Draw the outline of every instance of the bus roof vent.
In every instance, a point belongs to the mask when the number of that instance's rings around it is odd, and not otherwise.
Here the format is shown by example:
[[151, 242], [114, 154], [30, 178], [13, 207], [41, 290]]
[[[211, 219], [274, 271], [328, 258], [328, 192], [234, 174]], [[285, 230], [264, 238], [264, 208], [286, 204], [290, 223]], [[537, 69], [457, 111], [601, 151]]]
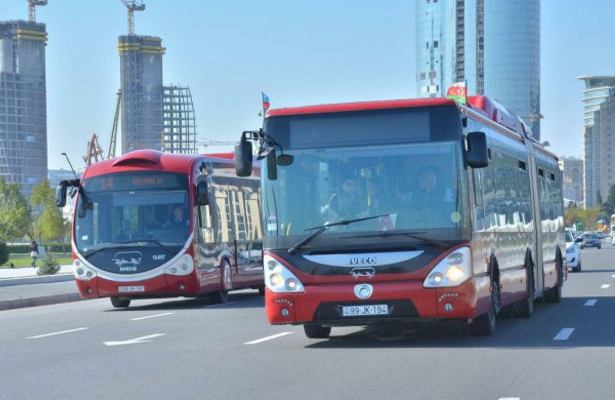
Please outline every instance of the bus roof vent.
[[161, 152], [153, 150], [137, 150], [132, 152], [131, 152], [124, 155], [115, 160], [112, 165], [115, 167], [118, 166], [126, 166], [137, 165], [150, 164], [148, 165], [156, 164], [160, 164], [160, 160], [162, 156]]

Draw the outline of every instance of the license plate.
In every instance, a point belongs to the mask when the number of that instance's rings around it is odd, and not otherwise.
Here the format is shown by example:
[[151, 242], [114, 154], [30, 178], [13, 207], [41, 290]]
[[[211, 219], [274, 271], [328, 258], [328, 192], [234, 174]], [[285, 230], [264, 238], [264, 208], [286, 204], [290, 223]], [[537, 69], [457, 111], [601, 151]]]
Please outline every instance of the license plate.
[[384, 304], [377, 305], [366, 305], [344, 306], [342, 308], [342, 317], [358, 317], [362, 316], [383, 315], [388, 315], [388, 305]]
[[144, 292], [145, 290], [144, 286], [140, 285], [142, 286], [119, 286], [118, 288], [118, 292], [121, 293], [129, 293], [140, 292]]

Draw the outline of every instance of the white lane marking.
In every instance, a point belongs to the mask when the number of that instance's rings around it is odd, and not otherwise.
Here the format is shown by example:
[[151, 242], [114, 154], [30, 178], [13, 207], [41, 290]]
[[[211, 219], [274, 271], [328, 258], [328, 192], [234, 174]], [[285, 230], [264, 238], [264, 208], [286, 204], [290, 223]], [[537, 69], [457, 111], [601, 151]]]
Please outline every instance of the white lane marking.
[[506, 397], [502, 398], [497, 399], [499, 400], [520, 400], [520, 398], [518, 397]]
[[610, 286], [610, 284], [602, 284], [601, 287], [601, 289], [608, 289]]
[[562, 328], [558, 333], [553, 339], [555, 341], [563, 341], [568, 340], [570, 336], [571, 336], [575, 329], [576, 328]]
[[29, 339], [37, 339], [42, 338], [70, 333], [89, 329], [89, 327], [82, 327], [78, 328], [55, 332], [44, 334], [28, 337], [26, 338]]
[[249, 345], [256, 344], [271, 340], [285, 336], [289, 335], [294, 333], [295, 332], [286, 331], [288, 332], [283, 332], [258, 339], [243, 343], [245, 344], [243, 345]]
[[588, 299], [584, 304], [584, 306], [586, 306], [590, 307], [595, 306], [596, 302], [597, 304], [597, 299]]
[[166, 335], [163, 333], [156, 333], [158, 334], [154, 334], [136, 338], [123, 341], [106, 341], [102, 343], [106, 346], [116, 346], [136, 344], [147, 343], [151, 342], [154, 338]]
[[615, 274], [614, 274], [610, 276], [613, 278], [615, 278]]
[[204, 308], [216, 308], [220, 307], [237, 303], [236, 301], [232, 301], [230, 302], [218, 304], [207, 306]]
[[132, 321], [135, 321], [153, 318], [165, 316], [175, 314], [172, 312], [167, 312], [169, 313], [164, 313], [146, 316], [129, 319]]

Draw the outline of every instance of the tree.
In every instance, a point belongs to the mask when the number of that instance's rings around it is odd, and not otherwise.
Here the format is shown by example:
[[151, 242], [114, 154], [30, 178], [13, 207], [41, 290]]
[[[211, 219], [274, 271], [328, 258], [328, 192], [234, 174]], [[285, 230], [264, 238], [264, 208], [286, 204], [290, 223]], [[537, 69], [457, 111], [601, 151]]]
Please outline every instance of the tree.
[[28, 233], [28, 229], [31, 221], [31, 214], [25, 197], [20, 192], [20, 187], [18, 184], [6, 183], [4, 179], [0, 177], [0, 241], [13, 241], [21, 239]]
[[54, 192], [47, 181], [43, 181], [33, 189], [31, 200], [32, 204], [42, 210], [39, 215], [34, 225], [37, 236], [46, 241], [61, 239], [64, 235], [64, 223], [62, 213], [60, 209], [56, 207]]
[[609, 189], [608, 195], [606, 200], [602, 207], [604, 212], [610, 217], [610, 215], [614, 213], [615, 209], [615, 185], [611, 185]]

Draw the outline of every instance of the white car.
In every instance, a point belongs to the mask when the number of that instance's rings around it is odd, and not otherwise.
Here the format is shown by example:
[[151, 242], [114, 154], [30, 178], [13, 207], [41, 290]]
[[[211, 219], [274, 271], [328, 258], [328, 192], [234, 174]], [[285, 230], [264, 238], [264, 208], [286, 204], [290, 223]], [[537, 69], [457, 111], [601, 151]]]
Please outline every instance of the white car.
[[566, 256], [568, 268], [572, 271], [579, 272], [582, 270], [581, 259], [581, 253], [579, 244], [572, 233], [572, 232], [567, 230], [565, 233], [566, 237]]

